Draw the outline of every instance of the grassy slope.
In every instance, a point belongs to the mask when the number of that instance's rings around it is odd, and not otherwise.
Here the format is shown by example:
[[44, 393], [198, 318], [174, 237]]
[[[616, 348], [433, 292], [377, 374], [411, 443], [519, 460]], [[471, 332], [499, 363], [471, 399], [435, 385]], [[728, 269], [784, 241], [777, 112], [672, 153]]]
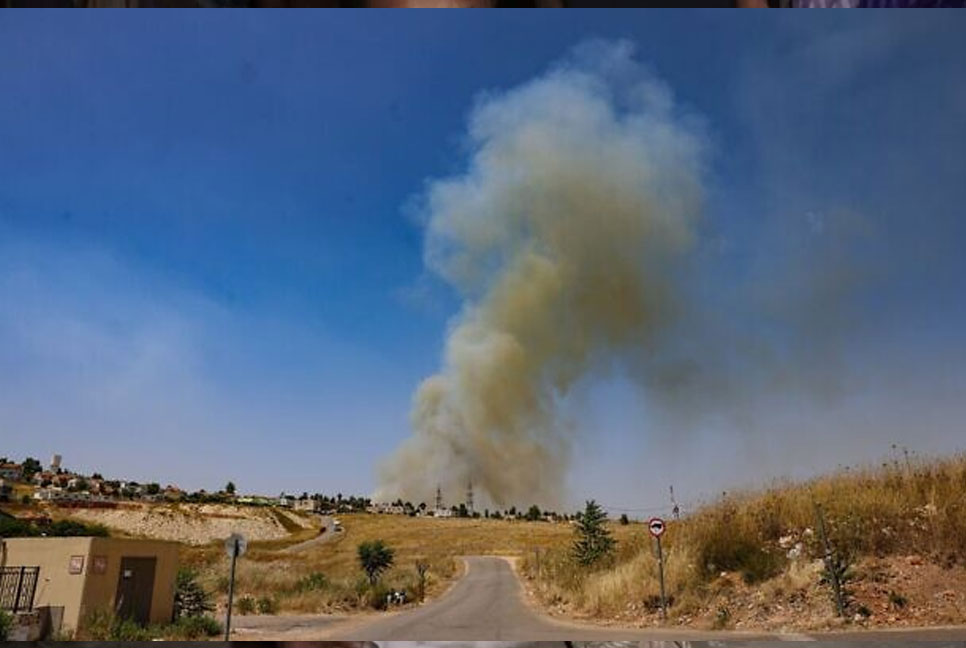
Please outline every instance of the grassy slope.
[[[670, 524], [665, 538], [667, 587], [673, 599], [671, 621], [717, 627], [821, 627], [834, 623], [828, 588], [819, 584], [822, 569], [814, 503], [822, 504], [832, 544], [841, 553], [854, 556], [855, 576], [849, 584], [853, 594], [849, 614], [873, 615], [862, 622], [874, 624], [931, 623], [966, 623], [966, 598], [962, 593], [966, 572], [966, 456], [937, 461], [887, 464], [875, 469], [843, 471], [802, 484], [780, 484], [766, 490], [730, 496], [704, 508], [680, 522]], [[655, 619], [658, 594], [657, 567], [650, 544], [638, 535], [629, 543], [623, 543], [613, 565], [589, 573], [575, 568], [563, 547], [546, 555], [539, 566], [527, 559], [522, 567], [540, 601], [590, 617]]]

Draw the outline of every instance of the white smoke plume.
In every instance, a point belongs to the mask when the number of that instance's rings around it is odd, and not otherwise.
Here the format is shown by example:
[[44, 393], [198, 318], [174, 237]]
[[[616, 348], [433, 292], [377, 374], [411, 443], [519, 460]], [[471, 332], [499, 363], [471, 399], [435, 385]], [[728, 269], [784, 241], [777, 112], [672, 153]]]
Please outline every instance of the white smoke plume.
[[645, 357], [658, 348], [660, 338], [674, 327], [685, 307], [682, 285], [696, 240], [703, 199], [702, 172], [705, 142], [699, 123], [677, 107], [668, 88], [634, 60], [630, 44], [593, 42], [576, 48], [571, 56], [544, 75], [510, 91], [482, 96], [471, 113], [468, 128], [469, 159], [465, 173], [429, 183], [420, 203], [426, 229], [425, 260], [428, 267], [456, 289], [465, 301], [448, 334], [442, 370], [422, 382], [414, 396], [411, 436], [381, 468], [379, 498], [432, 502], [437, 485], [461, 494], [470, 480], [483, 500], [498, 505], [529, 503], [559, 505], [570, 457], [568, 425], [556, 415], [557, 405], [581, 377], [625, 353]]

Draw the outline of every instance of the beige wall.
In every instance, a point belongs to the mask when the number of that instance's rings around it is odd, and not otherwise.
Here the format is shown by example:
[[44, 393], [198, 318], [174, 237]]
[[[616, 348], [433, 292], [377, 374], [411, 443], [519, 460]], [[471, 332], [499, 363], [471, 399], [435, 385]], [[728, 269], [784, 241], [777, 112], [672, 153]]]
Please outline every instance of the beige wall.
[[[0, 562], [7, 566], [40, 566], [40, 571], [35, 598], [35, 606], [56, 606], [64, 608], [62, 630], [76, 629], [80, 620], [89, 611], [99, 608], [113, 609], [122, 557], [157, 557], [150, 621], [160, 623], [171, 621], [176, 576], [178, 565], [177, 543], [146, 540], [83, 537], [85, 538], [14, 538], [5, 540]], [[83, 556], [84, 561], [82, 574], [69, 574], [69, 564], [72, 556]], [[103, 574], [94, 574], [93, 561], [95, 556], [105, 556], [107, 568]]]
[[[76, 627], [79, 614], [87, 568], [87, 558], [92, 538], [13, 538], [4, 540], [3, 565], [8, 566], [40, 566], [34, 602], [34, 606], [55, 606], [64, 607], [63, 626], [72, 628]], [[84, 574], [69, 574], [69, 563], [71, 556], [85, 556]]]
[[176, 576], [178, 568], [178, 545], [174, 542], [104, 538], [92, 538], [91, 556], [107, 556], [107, 568], [105, 574], [94, 574], [92, 570], [88, 575], [84, 595], [84, 613], [98, 606], [109, 605], [113, 608], [120, 572], [121, 557], [156, 557], [155, 576], [150, 619], [151, 623], [166, 623], [172, 620]]

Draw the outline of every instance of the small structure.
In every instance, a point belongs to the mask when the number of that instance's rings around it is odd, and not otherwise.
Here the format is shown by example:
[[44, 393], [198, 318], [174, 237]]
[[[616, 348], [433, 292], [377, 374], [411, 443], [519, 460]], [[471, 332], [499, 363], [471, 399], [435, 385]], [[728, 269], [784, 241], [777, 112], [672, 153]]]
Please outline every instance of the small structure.
[[298, 511], [313, 513], [321, 513], [322, 511], [321, 502], [314, 498], [308, 498], [304, 499], [295, 500], [294, 508]]
[[96, 610], [108, 610], [142, 624], [170, 622], [172, 618], [178, 560], [178, 544], [165, 541], [91, 537], [32, 537], [4, 539], [0, 548], [0, 563], [3, 573], [34, 573], [34, 589], [17, 601], [18, 607], [51, 608], [50, 617], [61, 622], [52, 631], [73, 631], [81, 625], [87, 615]]
[[14, 482], [21, 481], [23, 474], [23, 468], [21, 464], [13, 463], [4, 463], [0, 465], [0, 478]]
[[184, 492], [177, 486], [169, 484], [164, 489], [162, 492], [163, 497], [166, 501], [173, 502], [180, 502], [184, 497]]

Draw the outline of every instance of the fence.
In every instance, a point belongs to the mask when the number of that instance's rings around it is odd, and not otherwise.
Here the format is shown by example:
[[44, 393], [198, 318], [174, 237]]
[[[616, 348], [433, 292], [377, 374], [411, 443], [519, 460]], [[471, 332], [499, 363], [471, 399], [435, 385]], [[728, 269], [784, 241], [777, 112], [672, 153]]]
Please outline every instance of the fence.
[[36, 566], [28, 567], [22, 566], [20, 567], [6, 567], [0, 568], [0, 609], [13, 612], [30, 611], [33, 607], [34, 597], [40, 568]]

